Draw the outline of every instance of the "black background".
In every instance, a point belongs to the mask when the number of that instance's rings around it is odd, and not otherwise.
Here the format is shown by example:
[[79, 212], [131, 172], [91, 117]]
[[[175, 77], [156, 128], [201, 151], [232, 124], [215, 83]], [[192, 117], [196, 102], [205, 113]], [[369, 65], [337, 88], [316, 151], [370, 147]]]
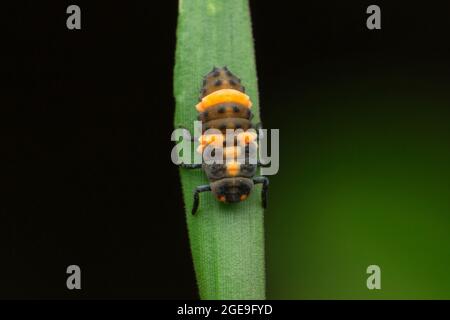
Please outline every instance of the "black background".
[[[2, 75], [6, 79], [1, 96], [2, 122], [1, 147], [4, 164], [0, 168], [1, 201], [0, 206], [0, 298], [198, 298], [189, 248], [177, 169], [170, 160], [172, 122], [174, 110], [172, 87], [177, 9], [177, 1], [76, 2], [82, 9], [82, 30], [70, 32], [66, 27], [66, 7], [73, 2], [57, 1], [17, 1], [15, 6], [3, 6]], [[266, 127], [283, 128], [283, 119], [290, 111], [265, 110], [263, 106], [287, 94], [295, 94], [330, 76], [363, 73], [378, 67], [385, 72], [400, 64], [410, 73], [434, 72], [449, 75], [448, 5], [399, 1], [382, 4], [382, 30], [370, 31], [365, 27], [367, 1], [283, 2], [276, 6], [273, 2], [251, 1], [263, 121]], [[82, 291], [69, 291], [66, 287], [66, 266], [77, 263], [82, 269]], [[434, 66], [425, 70], [413, 63], [418, 57], [432, 61]], [[286, 90], [295, 81], [296, 91]]]

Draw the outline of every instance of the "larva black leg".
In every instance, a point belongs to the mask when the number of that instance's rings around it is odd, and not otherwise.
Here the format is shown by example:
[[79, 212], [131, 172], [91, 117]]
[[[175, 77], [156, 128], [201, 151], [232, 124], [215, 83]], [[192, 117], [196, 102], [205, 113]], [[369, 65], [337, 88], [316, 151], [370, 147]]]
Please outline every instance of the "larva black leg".
[[192, 169], [197, 169], [202, 168], [202, 164], [188, 164], [182, 163], [179, 165], [181, 168]]
[[267, 196], [268, 192], [269, 180], [267, 177], [264, 176], [254, 177], [253, 180], [254, 184], [263, 184], [262, 189], [261, 197], [262, 199], [263, 208], [266, 208], [267, 206]]
[[192, 211], [192, 215], [196, 215], [195, 214], [198, 209], [199, 203], [199, 194], [202, 192], [211, 191], [211, 189], [209, 185], [204, 185], [200, 186], [197, 186], [195, 190], [194, 191], [194, 198]]

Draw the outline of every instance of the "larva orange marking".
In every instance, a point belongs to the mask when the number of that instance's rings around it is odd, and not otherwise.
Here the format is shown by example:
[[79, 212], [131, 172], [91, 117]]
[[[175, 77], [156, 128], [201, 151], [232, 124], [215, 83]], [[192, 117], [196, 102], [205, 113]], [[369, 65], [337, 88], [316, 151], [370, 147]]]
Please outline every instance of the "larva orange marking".
[[221, 89], [210, 94], [203, 98], [201, 102], [199, 102], [196, 106], [197, 111], [202, 112], [206, 110], [212, 106], [219, 105], [219, 104], [231, 102], [240, 104], [251, 109], [252, 103], [249, 96], [237, 90], [231, 89]]

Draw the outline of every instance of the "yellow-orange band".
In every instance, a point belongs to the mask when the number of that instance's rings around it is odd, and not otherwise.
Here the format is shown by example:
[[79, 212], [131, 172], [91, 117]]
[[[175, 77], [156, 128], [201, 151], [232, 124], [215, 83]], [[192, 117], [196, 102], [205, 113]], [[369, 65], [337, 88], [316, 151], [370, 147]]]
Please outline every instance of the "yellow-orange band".
[[222, 89], [213, 92], [203, 98], [201, 102], [199, 102], [196, 106], [197, 111], [202, 112], [211, 106], [216, 105], [221, 103], [232, 102], [240, 104], [245, 106], [251, 109], [252, 103], [249, 96], [237, 90], [233, 89]]

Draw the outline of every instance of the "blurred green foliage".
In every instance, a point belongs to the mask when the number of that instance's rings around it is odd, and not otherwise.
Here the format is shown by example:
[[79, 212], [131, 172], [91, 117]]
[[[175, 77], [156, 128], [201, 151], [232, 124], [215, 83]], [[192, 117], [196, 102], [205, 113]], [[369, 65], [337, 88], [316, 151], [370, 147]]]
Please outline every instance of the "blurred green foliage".
[[[244, 202], [233, 204], [220, 203], [210, 192], [201, 193], [200, 198], [200, 207], [195, 217], [191, 215], [194, 189], [200, 185], [209, 184], [202, 170], [180, 169], [189, 235], [199, 291], [201, 299], [265, 299], [264, 233], [260, 186], [256, 186], [250, 197]], [[226, 66], [241, 79], [253, 103], [252, 111], [255, 116], [254, 120], [257, 124], [259, 117], [259, 105], [256, 72], [250, 14], [247, 0], [179, 0], [179, 9], [174, 87], [176, 103], [175, 127], [184, 127], [192, 130], [198, 114], [195, 108], [203, 78], [215, 66], [221, 67]]]
[[[361, 76], [338, 84], [313, 86], [286, 93], [284, 102], [281, 98], [264, 101], [267, 110], [281, 104], [284, 110], [267, 117], [270, 127], [280, 128], [281, 150], [280, 173], [271, 178], [270, 206], [266, 213], [268, 299], [450, 299], [450, 109], [450, 104], [443, 88], [422, 80], [381, 78], [375, 79]], [[381, 267], [381, 290], [368, 290], [366, 286], [366, 269], [371, 263]]]

